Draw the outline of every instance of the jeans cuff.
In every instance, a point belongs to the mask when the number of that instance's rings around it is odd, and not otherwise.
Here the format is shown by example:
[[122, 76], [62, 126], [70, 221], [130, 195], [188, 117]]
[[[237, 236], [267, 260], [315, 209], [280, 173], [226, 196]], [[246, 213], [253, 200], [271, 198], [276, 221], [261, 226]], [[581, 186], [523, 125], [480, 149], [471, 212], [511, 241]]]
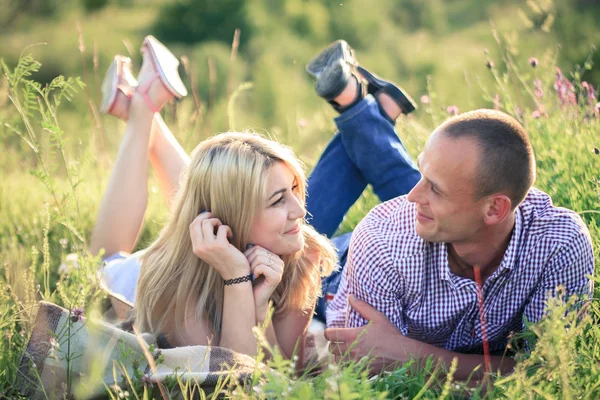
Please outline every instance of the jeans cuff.
[[346, 121], [355, 117], [360, 114], [364, 110], [369, 108], [373, 104], [377, 104], [376, 99], [370, 94], [366, 96], [359, 102], [343, 112], [337, 117], [333, 119], [337, 124], [346, 122]]
[[390, 118], [385, 112], [381, 106], [371, 94], [369, 94], [360, 101], [339, 115], [334, 120], [339, 128], [339, 123], [343, 123], [355, 117], [360, 114], [366, 109], [375, 105], [380, 115], [394, 127], [395, 127], [395, 121]]

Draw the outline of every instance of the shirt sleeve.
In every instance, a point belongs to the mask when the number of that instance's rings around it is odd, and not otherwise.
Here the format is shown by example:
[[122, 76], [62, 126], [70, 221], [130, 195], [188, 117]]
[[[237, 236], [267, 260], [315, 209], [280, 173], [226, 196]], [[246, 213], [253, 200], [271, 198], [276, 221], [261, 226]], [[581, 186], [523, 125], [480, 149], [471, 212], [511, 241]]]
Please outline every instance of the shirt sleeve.
[[348, 295], [351, 294], [368, 303], [379, 311], [384, 313], [389, 320], [402, 331], [404, 330], [403, 317], [403, 312], [400, 293], [404, 290], [404, 281], [400, 275], [383, 237], [377, 230], [376, 221], [364, 220], [357, 228], [353, 234], [349, 250], [348, 259], [343, 271], [339, 289], [334, 299], [327, 309], [327, 326], [332, 327], [357, 327], [365, 325], [369, 322], [347, 304]]
[[535, 290], [524, 310], [524, 314], [528, 321], [533, 322], [539, 321], [545, 313], [548, 298], [557, 296], [557, 289], [560, 285], [564, 290], [564, 300], [574, 295], [586, 296], [591, 297], [593, 293], [593, 280], [589, 278], [594, 275], [594, 259], [590, 237], [587, 232], [581, 232], [570, 242], [562, 246], [549, 261], [540, 284]]

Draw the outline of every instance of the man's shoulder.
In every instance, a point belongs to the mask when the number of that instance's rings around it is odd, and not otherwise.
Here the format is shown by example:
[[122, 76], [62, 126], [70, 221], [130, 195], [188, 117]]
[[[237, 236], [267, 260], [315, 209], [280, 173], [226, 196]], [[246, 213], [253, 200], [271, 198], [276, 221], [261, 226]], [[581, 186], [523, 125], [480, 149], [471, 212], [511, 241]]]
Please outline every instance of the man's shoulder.
[[542, 236], [553, 241], [563, 243], [569, 243], [574, 237], [581, 236], [589, 236], [588, 230], [580, 216], [575, 212], [569, 209], [555, 206], [552, 201], [551, 197], [546, 193], [536, 188], [532, 188], [523, 202], [518, 207], [523, 216], [524, 229], [531, 235]]
[[358, 241], [371, 243], [378, 251], [389, 252], [395, 258], [401, 258], [413, 255], [414, 253], [422, 251], [425, 243], [417, 234], [415, 229], [416, 213], [416, 209], [415, 205], [407, 200], [406, 196], [400, 196], [379, 204], [370, 211], [358, 225], [353, 235], [353, 241], [355, 237]]

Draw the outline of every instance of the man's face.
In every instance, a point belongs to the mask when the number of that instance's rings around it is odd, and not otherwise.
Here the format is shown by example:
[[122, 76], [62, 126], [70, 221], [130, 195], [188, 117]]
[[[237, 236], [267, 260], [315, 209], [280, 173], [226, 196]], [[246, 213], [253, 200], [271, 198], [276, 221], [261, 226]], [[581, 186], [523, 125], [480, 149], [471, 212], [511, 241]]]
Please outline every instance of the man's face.
[[419, 167], [422, 175], [421, 179], [408, 195], [408, 200], [415, 203], [417, 207], [416, 230], [418, 235], [426, 241], [435, 242], [444, 242], [456, 244], [467, 243], [478, 237], [479, 232], [485, 227], [484, 218], [486, 211], [486, 203], [485, 198], [477, 200], [475, 195], [476, 191], [475, 180], [477, 168], [479, 163], [480, 151], [473, 139], [468, 138], [452, 139], [447, 137], [441, 132], [436, 130], [431, 135], [418, 159]]

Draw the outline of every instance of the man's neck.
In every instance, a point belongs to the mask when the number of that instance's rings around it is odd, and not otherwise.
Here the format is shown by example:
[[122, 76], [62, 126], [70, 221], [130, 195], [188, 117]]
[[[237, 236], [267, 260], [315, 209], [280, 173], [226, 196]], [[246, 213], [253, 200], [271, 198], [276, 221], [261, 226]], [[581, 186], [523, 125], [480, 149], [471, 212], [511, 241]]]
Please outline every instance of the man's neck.
[[470, 279], [474, 279], [474, 267], [479, 266], [483, 281], [494, 273], [499, 266], [510, 241], [515, 222], [513, 213], [500, 224], [479, 236], [477, 240], [463, 243], [448, 243], [448, 258], [451, 271], [455, 274]]

